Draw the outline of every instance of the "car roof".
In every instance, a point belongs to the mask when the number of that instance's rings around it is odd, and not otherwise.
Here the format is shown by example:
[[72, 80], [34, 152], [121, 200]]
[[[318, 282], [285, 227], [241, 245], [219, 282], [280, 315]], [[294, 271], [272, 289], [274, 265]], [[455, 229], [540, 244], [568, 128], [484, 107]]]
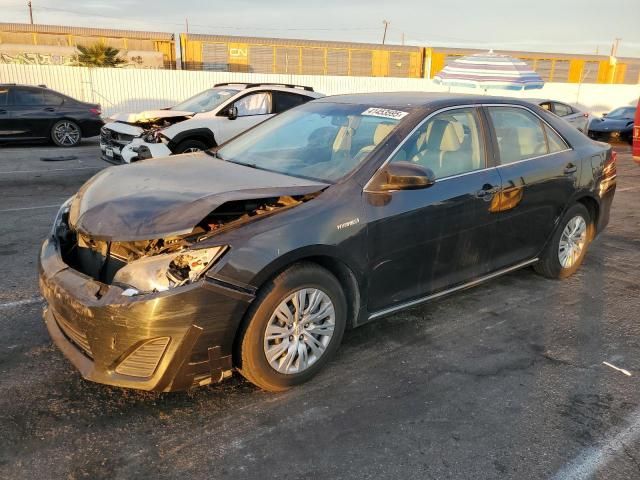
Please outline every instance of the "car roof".
[[444, 107], [465, 104], [511, 104], [527, 106], [531, 104], [524, 99], [509, 97], [476, 95], [470, 94], [457, 94], [445, 92], [379, 92], [377, 93], [365, 93], [327, 96], [313, 102], [336, 103], [385, 107], [403, 107], [407, 108], [424, 107]]
[[46, 85], [41, 85], [43, 84], [37, 85], [24, 84], [8, 83], [0, 83], [0, 87], [21, 87], [36, 88], [50, 90]]
[[324, 94], [316, 92], [309, 87], [299, 86], [288, 86], [284, 84], [264, 83], [255, 83], [232, 82], [217, 84], [212, 88], [217, 88], [233, 90], [240, 92], [261, 90], [278, 91], [297, 93], [313, 98], [319, 98], [324, 97]]

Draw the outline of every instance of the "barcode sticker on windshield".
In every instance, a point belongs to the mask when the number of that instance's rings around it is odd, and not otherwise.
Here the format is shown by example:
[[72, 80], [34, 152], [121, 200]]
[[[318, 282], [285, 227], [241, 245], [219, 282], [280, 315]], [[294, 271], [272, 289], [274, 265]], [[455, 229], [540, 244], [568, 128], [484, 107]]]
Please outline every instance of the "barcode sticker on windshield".
[[373, 116], [394, 119], [399, 120], [405, 117], [409, 113], [407, 112], [389, 109], [372, 107], [373, 108], [369, 108], [362, 113], [362, 115], [369, 116]]

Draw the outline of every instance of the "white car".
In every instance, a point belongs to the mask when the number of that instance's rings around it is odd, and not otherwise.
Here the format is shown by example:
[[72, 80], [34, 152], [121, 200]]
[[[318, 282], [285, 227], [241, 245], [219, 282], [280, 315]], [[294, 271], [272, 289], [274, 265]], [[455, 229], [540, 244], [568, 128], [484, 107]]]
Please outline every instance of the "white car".
[[545, 99], [526, 99], [526, 100], [554, 113], [572, 125], [579, 130], [586, 134], [588, 130], [588, 126], [590, 121], [590, 114], [579, 110], [575, 107], [565, 103], [553, 100]]
[[113, 163], [129, 163], [142, 159], [203, 150], [217, 146], [275, 115], [311, 100], [325, 96], [306, 86], [263, 83], [244, 84], [234, 83], [221, 83], [169, 109], [142, 112], [135, 114], [115, 114], [101, 130], [100, 145], [103, 160]]

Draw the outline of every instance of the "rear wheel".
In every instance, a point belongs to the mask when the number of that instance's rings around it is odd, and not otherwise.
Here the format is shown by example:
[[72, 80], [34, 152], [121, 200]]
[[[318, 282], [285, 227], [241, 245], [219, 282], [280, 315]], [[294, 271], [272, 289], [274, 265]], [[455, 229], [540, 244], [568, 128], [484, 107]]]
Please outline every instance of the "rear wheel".
[[203, 142], [199, 140], [194, 140], [188, 139], [179, 143], [176, 147], [174, 153], [177, 154], [197, 152], [205, 150], [209, 147]]
[[81, 129], [76, 123], [70, 120], [61, 120], [54, 124], [51, 130], [51, 139], [57, 146], [64, 147], [73, 147], [79, 144], [81, 140]]
[[586, 254], [588, 246], [594, 235], [595, 227], [587, 208], [581, 204], [575, 204], [567, 210], [559, 226], [542, 255], [540, 260], [534, 267], [536, 272], [548, 278], [560, 279], [569, 277], [579, 268]]
[[241, 339], [239, 357], [239, 370], [242, 375], [260, 388], [270, 391], [281, 391], [307, 381], [320, 371], [337, 351], [343, 335], [346, 323], [346, 298], [339, 281], [326, 269], [311, 263], [305, 263], [292, 266], [277, 276], [262, 289], [253, 304]]

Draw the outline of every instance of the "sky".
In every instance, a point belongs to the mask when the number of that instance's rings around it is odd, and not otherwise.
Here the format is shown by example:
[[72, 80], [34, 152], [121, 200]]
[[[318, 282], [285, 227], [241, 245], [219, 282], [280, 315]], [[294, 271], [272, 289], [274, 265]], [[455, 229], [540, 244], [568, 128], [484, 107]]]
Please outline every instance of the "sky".
[[[338, 0], [305, 1], [295, 0], [234, 0], [218, 1], [194, 0], [159, 0], [144, 2], [133, 0], [32, 0], [35, 23], [45, 24], [176, 32], [184, 32], [187, 19], [191, 33], [259, 36], [381, 43], [383, 34], [383, 20], [390, 22], [386, 42], [400, 44], [404, 35], [405, 43], [414, 45], [595, 54], [609, 54], [614, 38], [621, 38], [618, 56], [640, 57], [640, 0]], [[0, 0], [0, 22], [28, 22], [27, 0]]]

